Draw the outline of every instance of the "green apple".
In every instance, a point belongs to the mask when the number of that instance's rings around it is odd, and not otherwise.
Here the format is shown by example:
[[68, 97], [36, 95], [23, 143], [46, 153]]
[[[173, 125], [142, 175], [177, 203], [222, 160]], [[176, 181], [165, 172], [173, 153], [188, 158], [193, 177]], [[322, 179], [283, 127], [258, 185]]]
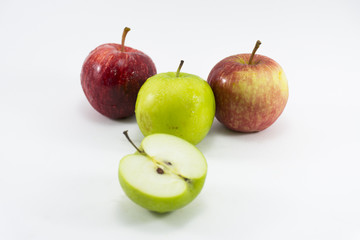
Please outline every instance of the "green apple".
[[146, 136], [155, 133], [165, 133], [174, 135], [182, 138], [193, 144], [199, 143], [208, 133], [212, 125], [215, 114], [215, 99], [211, 88], [207, 82], [201, 78], [195, 75], [180, 72], [183, 61], [181, 62], [177, 72], [173, 72], [161, 73], [151, 77], [146, 81], [139, 91], [135, 108], [136, 119], [141, 132]]
[[148, 210], [161, 213], [173, 211], [182, 207], [190, 203], [200, 192], [204, 184], [207, 172], [207, 163], [205, 158], [201, 152], [192, 144], [178, 137], [167, 134], [153, 134], [148, 136], [143, 139], [139, 148], [137, 148], [127, 135], [127, 131], [123, 132], [130, 142], [137, 150], [134, 154], [127, 155], [120, 161], [118, 174], [120, 184], [127, 196], [134, 202]]

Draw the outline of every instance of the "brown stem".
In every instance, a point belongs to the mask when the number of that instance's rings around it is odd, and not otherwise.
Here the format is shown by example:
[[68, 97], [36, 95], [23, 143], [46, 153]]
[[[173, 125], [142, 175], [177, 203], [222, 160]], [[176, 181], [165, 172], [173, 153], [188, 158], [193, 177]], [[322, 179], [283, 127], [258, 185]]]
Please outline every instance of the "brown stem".
[[139, 149], [132, 141], [128, 135], [128, 130], [124, 131], [123, 133], [126, 137], [127, 139], [139, 153], [144, 154], [146, 153], [144, 151]]
[[124, 52], [125, 48], [125, 39], [127, 34], [131, 29], [127, 27], [125, 27], [123, 31], [121, 46], [121, 52]]
[[256, 44], [253, 50], [248, 64], [251, 65], [253, 59], [255, 54], [259, 47], [260, 47], [261, 43], [258, 39], [256, 43]]
[[176, 73], [176, 77], [179, 77], [180, 71], [184, 63], [184, 60], [181, 60], [178, 68]]

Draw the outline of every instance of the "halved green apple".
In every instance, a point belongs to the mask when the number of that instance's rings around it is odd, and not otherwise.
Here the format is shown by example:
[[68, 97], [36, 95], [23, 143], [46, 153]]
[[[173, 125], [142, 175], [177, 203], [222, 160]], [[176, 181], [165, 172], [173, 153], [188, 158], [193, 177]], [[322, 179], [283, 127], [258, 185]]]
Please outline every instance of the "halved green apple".
[[200, 193], [205, 181], [207, 170], [207, 163], [205, 158], [201, 152], [192, 144], [178, 137], [167, 134], [152, 134], [144, 138], [139, 149], [134, 145], [129, 138], [126, 130], [124, 133], [132, 144], [137, 149], [136, 153], [128, 155], [121, 159], [118, 174], [120, 183], [127, 196], [133, 201], [139, 205], [149, 210], [162, 213], [176, 210], [188, 204]]

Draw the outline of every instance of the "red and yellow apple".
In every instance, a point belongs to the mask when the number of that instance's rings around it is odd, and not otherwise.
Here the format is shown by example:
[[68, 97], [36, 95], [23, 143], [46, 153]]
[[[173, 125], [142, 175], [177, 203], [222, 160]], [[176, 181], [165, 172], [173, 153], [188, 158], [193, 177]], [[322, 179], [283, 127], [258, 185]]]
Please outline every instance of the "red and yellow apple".
[[209, 75], [207, 80], [214, 93], [216, 104], [216, 119], [230, 129], [241, 132], [256, 132], [266, 129], [276, 121], [283, 111], [286, 105], [288, 98], [288, 82], [283, 70], [279, 64], [272, 59], [268, 57], [256, 54], [255, 53], [262, 42], [257, 41], [255, 48], [251, 54], [241, 54], [230, 56], [222, 60], [214, 66]]
[[88, 55], [83, 64], [81, 74], [81, 85], [86, 96], [92, 107], [102, 114], [110, 118], [115, 119], [127, 117], [134, 114], [136, 100], [139, 89], [148, 78], [156, 74], [156, 68], [151, 58], [144, 53], [140, 51], [124, 45], [126, 34], [130, 29], [125, 27], [121, 44], [112, 43], [100, 45], [96, 48]]

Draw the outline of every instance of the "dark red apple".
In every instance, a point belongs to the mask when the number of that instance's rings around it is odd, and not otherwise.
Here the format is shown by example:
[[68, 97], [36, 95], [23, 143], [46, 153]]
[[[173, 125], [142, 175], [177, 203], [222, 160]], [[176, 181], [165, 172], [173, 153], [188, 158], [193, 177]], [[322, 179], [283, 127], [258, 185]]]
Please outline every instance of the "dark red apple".
[[287, 79], [281, 66], [272, 59], [265, 56], [254, 54], [262, 42], [258, 41], [252, 53], [253, 54], [240, 54], [231, 56], [224, 59], [215, 65], [211, 71], [207, 80], [214, 93], [216, 104], [216, 119], [227, 127], [233, 130], [243, 132], [257, 132], [265, 129], [274, 123], [283, 111], [287, 102], [288, 96], [288, 86]]
[[143, 83], [150, 77], [156, 74], [156, 68], [151, 58], [144, 53], [140, 51], [124, 45], [126, 34], [130, 29], [125, 27], [122, 38], [122, 44], [111, 43], [101, 45], [96, 48], [88, 55], [83, 64], [81, 74], [81, 85], [86, 96], [92, 107], [102, 114], [113, 119], [117, 119], [127, 117], [134, 114], [136, 98], [139, 90]]

